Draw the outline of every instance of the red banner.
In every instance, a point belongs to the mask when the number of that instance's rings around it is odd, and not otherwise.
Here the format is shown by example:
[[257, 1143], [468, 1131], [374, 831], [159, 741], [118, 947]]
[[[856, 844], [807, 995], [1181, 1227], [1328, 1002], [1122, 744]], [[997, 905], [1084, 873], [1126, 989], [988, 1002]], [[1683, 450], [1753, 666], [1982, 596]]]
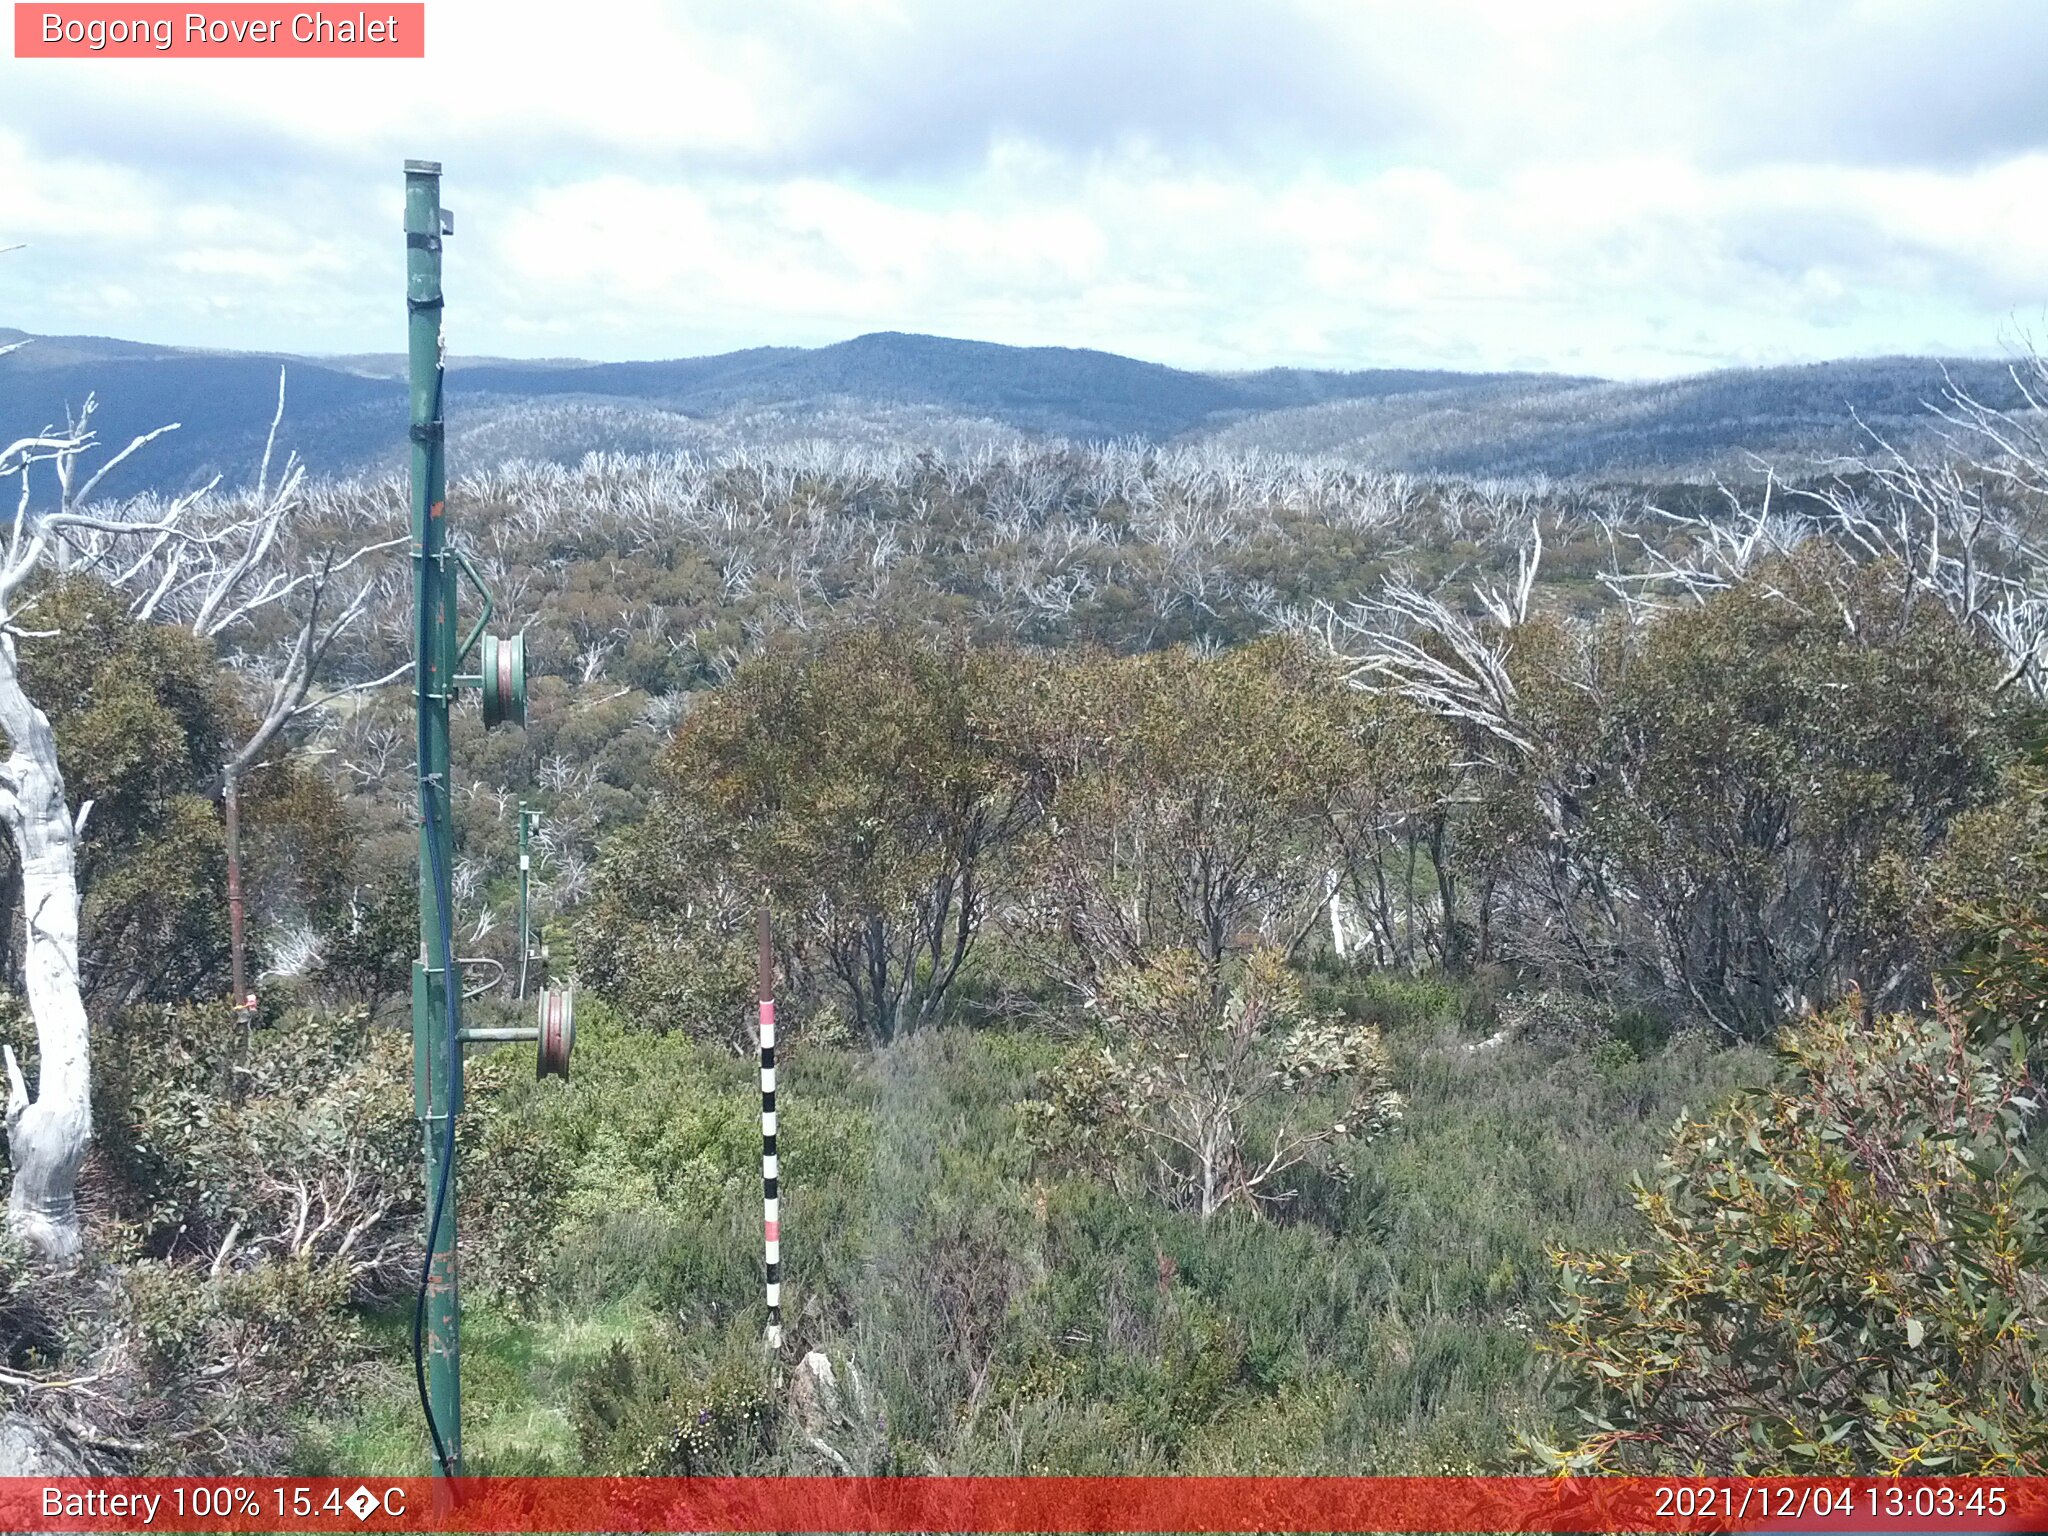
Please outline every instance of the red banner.
[[1057, 1532], [1706, 1532], [1710, 1531], [1973, 1532], [2048, 1530], [2048, 1478], [1979, 1479], [1309, 1478], [972, 1478], [420, 1479], [12, 1479], [0, 1480], [0, 1527], [11, 1532]]
[[227, 3], [186, 6], [163, 4], [14, 4], [14, 50], [16, 58], [423, 58], [425, 54], [425, 3], [378, 3], [366, 8], [299, 6], [262, 3]]

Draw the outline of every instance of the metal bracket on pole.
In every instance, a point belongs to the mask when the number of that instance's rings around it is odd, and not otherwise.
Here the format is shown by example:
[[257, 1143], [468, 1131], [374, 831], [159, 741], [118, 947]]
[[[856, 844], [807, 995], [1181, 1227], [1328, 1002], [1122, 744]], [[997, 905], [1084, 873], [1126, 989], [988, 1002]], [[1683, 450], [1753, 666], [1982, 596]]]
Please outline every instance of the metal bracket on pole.
[[483, 611], [458, 647], [456, 658], [457, 666], [467, 660], [495, 613], [495, 602], [487, 584], [465, 551], [459, 545], [451, 548], [449, 552], [461, 573], [466, 576], [482, 600]]
[[451, 546], [448, 553], [459, 573], [467, 578], [482, 599], [483, 611], [454, 652], [456, 665], [465, 662], [482, 640], [481, 666], [477, 673], [456, 675], [457, 687], [480, 689], [486, 728], [506, 723], [524, 724], [526, 693], [523, 633], [501, 638], [484, 633], [495, 612], [495, 603], [488, 586], [470, 558], [459, 546]]

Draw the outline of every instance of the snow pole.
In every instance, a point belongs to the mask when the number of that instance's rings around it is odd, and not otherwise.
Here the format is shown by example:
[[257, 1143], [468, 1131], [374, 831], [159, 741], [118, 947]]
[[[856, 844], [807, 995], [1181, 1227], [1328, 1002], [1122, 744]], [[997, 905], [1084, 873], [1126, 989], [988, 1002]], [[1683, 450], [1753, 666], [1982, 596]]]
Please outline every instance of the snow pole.
[[520, 799], [518, 809], [518, 906], [520, 961], [516, 997], [523, 1000], [526, 994], [530, 964], [537, 958], [532, 938], [529, 892], [531, 862], [530, 835], [532, 826], [538, 819], [538, 813], [530, 811], [525, 800]]
[[766, 1346], [772, 1353], [781, 1345], [779, 1177], [777, 1135], [774, 985], [770, 910], [764, 900], [758, 919], [759, 1023], [763, 1153], [762, 1157], [766, 1307], [767, 1311]]

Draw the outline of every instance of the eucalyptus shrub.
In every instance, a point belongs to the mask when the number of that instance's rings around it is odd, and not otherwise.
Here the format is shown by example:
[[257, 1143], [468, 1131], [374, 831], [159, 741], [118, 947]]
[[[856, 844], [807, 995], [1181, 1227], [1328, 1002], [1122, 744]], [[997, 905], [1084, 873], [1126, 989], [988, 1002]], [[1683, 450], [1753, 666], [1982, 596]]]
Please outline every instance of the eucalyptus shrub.
[[1884, 1015], [1866, 1026], [1854, 1001], [1785, 1034], [1780, 1080], [1708, 1116], [1682, 1121], [1653, 1181], [1636, 1183], [1635, 1202], [1652, 1235], [1635, 1251], [1555, 1254], [1559, 1289], [1542, 1344], [1558, 1364], [1570, 1420], [1558, 1443], [1531, 1441], [1533, 1451], [1553, 1467], [1710, 1475], [2048, 1472], [2048, 1188], [2031, 1135], [2038, 1128], [2041, 1082], [2028, 1068], [2023, 1034], [1986, 1031], [1946, 1002], [1928, 1016]]
[[1049, 1077], [1046, 1097], [1022, 1105], [1031, 1137], [1042, 1151], [1084, 1158], [1113, 1172], [1118, 1151], [1134, 1153], [1145, 1179], [1169, 1205], [1209, 1218], [1232, 1204], [1256, 1211], [1292, 1200], [1297, 1169], [1347, 1177], [1344, 1149], [1367, 1143], [1399, 1120], [1402, 1100], [1392, 1087], [1378, 1030], [1367, 1024], [1320, 1016], [1309, 1009], [1302, 985], [1276, 949], [1264, 948], [1214, 966], [1190, 950], [1172, 950], [1108, 976], [1099, 999], [1100, 1038], [1071, 1052]]

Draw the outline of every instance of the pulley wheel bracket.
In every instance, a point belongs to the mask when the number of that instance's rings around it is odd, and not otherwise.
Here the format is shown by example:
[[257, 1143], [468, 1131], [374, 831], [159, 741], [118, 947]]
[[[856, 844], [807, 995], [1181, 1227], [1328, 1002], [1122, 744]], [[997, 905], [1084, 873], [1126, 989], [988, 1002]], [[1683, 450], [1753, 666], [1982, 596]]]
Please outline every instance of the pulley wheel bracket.
[[574, 1040], [573, 993], [571, 988], [550, 986], [544, 989], [540, 997], [538, 1010], [539, 1028], [537, 1052], [537, 1079], [553, 1075], [569, 1079], [569, 1062]]
[[489, 729], [507, 723], [524, 725], [526, 713], [526, 681], [523, 633], [503, 638], [487, 634], [482, 638], [480, 680], [484, 724]]

